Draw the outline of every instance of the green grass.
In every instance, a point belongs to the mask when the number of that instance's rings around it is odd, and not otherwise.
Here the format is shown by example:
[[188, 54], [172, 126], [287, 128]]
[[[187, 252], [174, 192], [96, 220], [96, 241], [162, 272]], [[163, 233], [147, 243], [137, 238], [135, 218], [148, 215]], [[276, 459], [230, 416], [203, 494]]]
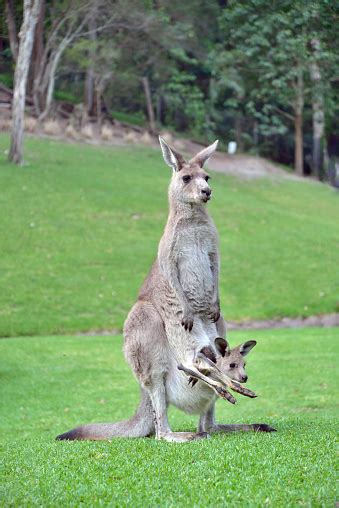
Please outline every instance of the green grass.
[[[257, 391], [259, 397], [253, 400], [239, 396], [235, 408], [221, 399], [218, 403], [218, 422], [266, 422], [276, 427], [279, 432], [272, 434], [241, 434], [213, 436], [210, 440], [182, 444], [157, 442], [153, 438], [133, 440], [116, 439], [111, 442], [54, 442], [54, 436], [78, 424], [93, 421], [116, 421], [131, 416], [138, 400], [137, 385], [122, 357], [120, 337], [49, 337], [5, 339], [0, 341], [1, 369], [1, 405], [0, 438], [2, 453], [1, 491], [0, 506], [236, 506], [240, 507], [333, 506], [335, 498], [335, 427], [337, 412], [336, 386], [338, 379], [335, 357], [338, 353], [339, 329], [305, 329], [253, 332], [236, 332], [229, 338], [233, 346], [253, 336], [259, 343], [248, 358], [249, 387]], [[195, 430], [196, 418], [172, 409], [169, 420], [174, 430]]]
[[[0, 336], [63, 334], [92, 329], [120, 329], [156, 254], [158, 244], [167, 216], [167, 189], [170, 173], [159, 151], [138, 147], [107, 148], [27, 138], [25, 150], [26, 167], [16, 167], [6, 162], [5, 150], [9, 143], [8, 135], [0, 135], [0, 269], [1, 277], [0, 308]], [[231, 320], [317, 314], [338, 310], [338, 229], [339, 201], [335, 191], [327, 186], [308, 182], [262, 180], [244, 181], [214, 173], [212, 183], [214, 197], [209, 208], [219, 230], [222, 257], [220, 286], [223, 313]]]

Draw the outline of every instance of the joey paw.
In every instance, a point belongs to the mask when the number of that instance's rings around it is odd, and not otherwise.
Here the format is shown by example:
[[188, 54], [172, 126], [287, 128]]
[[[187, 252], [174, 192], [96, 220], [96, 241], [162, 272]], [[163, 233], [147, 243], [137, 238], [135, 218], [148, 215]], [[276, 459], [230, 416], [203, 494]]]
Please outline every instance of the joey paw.
[[188, 384], [190, 385], [190, 383], [192, 387], [194, 387], [198, 381], [199, 380], [193, 377], [191, 375], [188, 380]]

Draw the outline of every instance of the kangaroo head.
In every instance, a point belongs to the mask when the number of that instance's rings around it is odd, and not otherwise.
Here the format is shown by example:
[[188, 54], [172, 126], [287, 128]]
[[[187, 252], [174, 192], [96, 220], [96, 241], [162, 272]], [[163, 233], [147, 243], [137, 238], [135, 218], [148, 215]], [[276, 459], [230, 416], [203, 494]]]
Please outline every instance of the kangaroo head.
[[232, 379], [241, 383], [246, 383], [248, 378], [245, 369], [246, 363], [244, 358], [256, 344], [256, 341], [252, 340], [246, 342], [232, 349], [230, 349], [227, 341], [222, 338], [215, 338], [215, 344], [217, 351], [220, 355], [217, 359], [217, 366]]
[[212, 191], [208, 183], [209, 175], [204, 171], [203, 166], [216, 150], [218, 142], [217, 140], [211, 145], [201, 151], [194, 157], [190, 161], [186, 162], [181, 154], [178, 153], [173, 149], [160, 137], [159, 139], [164, 159], [167, 165], [173, 169], [172, 179], [169, 188], [169, 198], [182, 203], [198, 204], [205, 203], [210, 200]]

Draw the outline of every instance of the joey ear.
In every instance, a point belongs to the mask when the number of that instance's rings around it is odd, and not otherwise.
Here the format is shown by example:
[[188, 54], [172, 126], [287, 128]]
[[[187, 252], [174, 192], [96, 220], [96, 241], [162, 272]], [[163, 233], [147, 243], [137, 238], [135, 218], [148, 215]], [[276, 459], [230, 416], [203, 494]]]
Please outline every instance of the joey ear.
[[242, 356], [246, 356], [252, 349], [257, 343], [255, 340], [250, 340], [239, 346], [239, 351]]
[[220, 337], [217, 337], [214, 342], [215, 342], [215, 346], [217, 350], [223, 357], [226, 355], [227, 351], [229, 348], [228, 342], [224, 339]]
[[171, 167], [174, 171], [180, 171], [184, 165], [185, 161], [182, 155], [178, 153], [169, 146], [161, 136], [159, 136], [159, 140], [162, 151], [163, 157], [167, 165]]
[[197, 164], [202, 168], [209, 158], [213, 155], [216, 150], [218, 144], [218, 140], [215, 141], [215, 142], [206, 148], [202, 150], [189, 161], [190, 165], [191, 163], [195, 163]]

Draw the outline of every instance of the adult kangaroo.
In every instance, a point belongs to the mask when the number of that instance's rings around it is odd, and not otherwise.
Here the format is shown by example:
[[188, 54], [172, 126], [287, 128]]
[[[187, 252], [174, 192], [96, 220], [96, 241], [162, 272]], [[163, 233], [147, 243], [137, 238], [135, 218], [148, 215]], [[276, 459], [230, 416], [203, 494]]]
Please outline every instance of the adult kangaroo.
[[[218, 236], [213, 222], [206, 209], [206, 203], [210, 200], [212, 192], [208, 182], [209, 177], [202, 167], [217, 149], [217, 141], [201, 151], [188, 162], [159, 137], [164, 160], [174, 170], [169, 187], [169, 216], [159, 245], [157, 257], [139, 293], [137, 301], [130, 311], [124, 326], [124, 353], [141, 387], [141, 401], [135, 415], [129, 420], [113, 424], [94, 424], [82, 426], [61, 435], [56, 439], [109, 439], [113, 437], [143, 437], [155, 432], [156, 438], [171, 441], [187, 441], [208, 437], [207, 431], [217, 428], [214, 419], [215, 393], [232, 402], [236, 401], [226, 389], [225, 385], [242, 394], [253, 397], [254, 393], [241, 386], [237, 380], [229, 376], [227, 369], [220, 370], [217, 359], [226, 355], [227, 348], [222, 342], [225, 331], [225, 322], [220, 313], [218, 284], [219, 266]], [[202, 415], [198, 432], [172, 432], [167, 417], [167, 408], [171, 403], [185, 411]], [[186, 374], [199, 380], [188, 385]], [[255, 430], [268, 430], [267, 425]], [[242, 426], [242, 430], [250, 430], [248, 426]]]

